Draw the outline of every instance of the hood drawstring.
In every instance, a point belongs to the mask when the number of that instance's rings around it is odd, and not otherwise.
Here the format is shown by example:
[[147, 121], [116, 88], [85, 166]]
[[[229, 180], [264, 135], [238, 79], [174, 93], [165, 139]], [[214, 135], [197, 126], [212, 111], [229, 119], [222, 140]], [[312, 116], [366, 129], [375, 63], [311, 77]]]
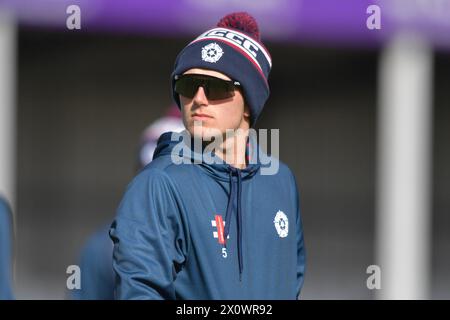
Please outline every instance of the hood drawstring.
[[[226, 241], [229, 234], [229, 230], [231, 222], [231, 215], [232, 209], [236, 199], [237, 201], [237, 228], [238, 236], [237, 247], [238, 251], [239, 273], [239, 280], [242, 280], [243, 263], [242, 246], [242, 222], [241, 201], [242, 179], [240, 170], [236, 168], [230, 167], [229, 175], [230, 179], [230, 195], [227, 208], [225, 219], [224, 237], [226, 246]], [[237, 182], [233, 177], [235, 173], [237, 177]]]

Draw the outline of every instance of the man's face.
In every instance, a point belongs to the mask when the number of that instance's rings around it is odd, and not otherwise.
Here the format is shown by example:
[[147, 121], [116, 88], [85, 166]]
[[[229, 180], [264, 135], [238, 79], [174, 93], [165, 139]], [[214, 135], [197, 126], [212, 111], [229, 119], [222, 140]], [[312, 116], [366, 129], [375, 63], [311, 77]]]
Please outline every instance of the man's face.
[[[183, 123], [190, 134], [208, 141], [214, 136], [218, 134], [224, 135], [227, 129], [249, 129], [250, 115], [249, 109], [246, 105], [242, 94], [240, 90], [236, 89], [234, 96], [226, 99], [218, 100], [209, 100], [206, 95], [203, 87], [199, 87], [194, 97], [190, 98], [180, 95], [180, 100], [182, 107]], [[226, 80], [231, 80], [229, 77], [219, 72], [205, 69], [194, 68], [188, 70], [183, 74], [201, 74], [215, 77]]]

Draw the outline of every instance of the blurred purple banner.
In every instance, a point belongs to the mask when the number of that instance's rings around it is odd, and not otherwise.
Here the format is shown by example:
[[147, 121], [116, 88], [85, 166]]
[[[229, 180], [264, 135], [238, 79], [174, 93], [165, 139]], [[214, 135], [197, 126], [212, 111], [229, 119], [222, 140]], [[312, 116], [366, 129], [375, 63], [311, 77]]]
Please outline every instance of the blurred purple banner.
[[[34, 27], [48, 27], [66, 30], [67, 6], [78, 5], [81, 12], [81, 31], [90, 32], [106, 31], [111, 32], [139, 33], [166, 36], [183, 36], [192, 37], [215, 25], [222, 16], [234, 11], [246, 11], [253, 15], [259, 23], [263, 40], [278, 41], [314, 42], [338, 45], [369, 46], [378, 45], [399, 31], [414, 33], [421, 36], [440, 47], [450, 48], [450, 0], [251, 0], [172, 0], [35, 0], [0, 0], [0, 10], [10, 11], [22, 25]], [[372, 4], [379, 7], [380, 29], [368, 29], [367, 24], [374, 12], [368, 9]]]

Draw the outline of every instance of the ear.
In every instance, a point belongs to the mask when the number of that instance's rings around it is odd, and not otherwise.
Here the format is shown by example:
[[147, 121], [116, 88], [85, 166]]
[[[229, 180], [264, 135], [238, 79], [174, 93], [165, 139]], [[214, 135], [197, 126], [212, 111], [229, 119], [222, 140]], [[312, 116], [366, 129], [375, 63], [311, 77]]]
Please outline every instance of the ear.
[[244, 114], [243, 112], [244, 117], [250, 119], [250, 117], [251, 115], [249, 106], [246, 103], [244, 106]]

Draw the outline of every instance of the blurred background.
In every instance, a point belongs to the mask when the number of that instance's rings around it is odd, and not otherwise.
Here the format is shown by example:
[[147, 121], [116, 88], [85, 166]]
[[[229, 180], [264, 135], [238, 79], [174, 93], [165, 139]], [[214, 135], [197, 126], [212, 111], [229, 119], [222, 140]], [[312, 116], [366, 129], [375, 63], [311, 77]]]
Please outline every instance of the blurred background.
[[[176, 56], [185, 45], [231, 11], [247, 11], [257, 19], [264, 43], [272, 55], [273, 67], [270, 77], [271, 94], [256, 128], [280, 129], [280, 158], [293, 170], [299, 182], [307, 257], [307, 271], [302, 294], [303, 299], [355, 299], [400, 298], [450, 299], [450, 82], [450, 0], [385, 1], [277, 0], [242, 1], [158, 0], [13, 1], [3, 0], [0, 4], [0, 190], [12, 205], [14, 216], [14, 296], [19, 299], [67, 299], [66, 267], [78, 264], [82, 247], [93, 232], [111, 221], [126, 186], [135, 173], [140, 136], [146, 126], [161, 117], [172, 103], [169, 78]], [[381, 290], [367, 288], [369, 265], [381, 266]], [[70, 5], [78, 5], [81, 29], [70, 28], [76, 10], [67, 10]]]

